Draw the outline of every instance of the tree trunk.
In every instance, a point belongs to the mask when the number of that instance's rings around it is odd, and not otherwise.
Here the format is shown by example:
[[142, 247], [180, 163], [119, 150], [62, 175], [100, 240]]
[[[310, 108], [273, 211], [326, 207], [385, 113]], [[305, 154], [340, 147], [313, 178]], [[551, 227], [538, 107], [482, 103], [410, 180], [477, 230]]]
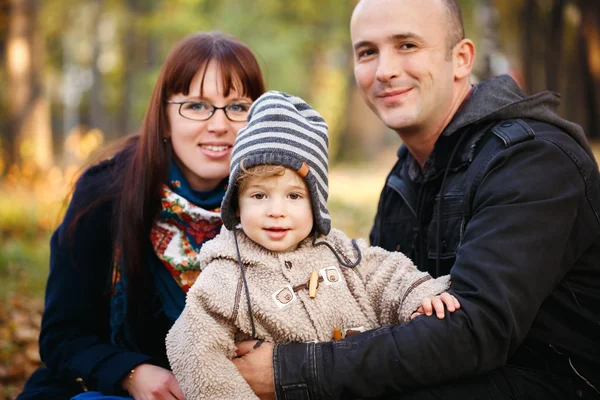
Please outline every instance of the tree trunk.
[[595, 1], [590, 1], [582, 0], [579, 2], [582, 17], [581, 26], [581, 39], [583, 62], [583, 71], [585, 82], [585, 104], [588, 117], [588, 122], [586, 131], [589, 137], [594, 138], [600, 137], [600, 122], [597, 120], [600, 116], [600, 17], [600, 5]]
[[96, 9], [93, 21], [93, 53], [91, 69], [92, 73], [92, 87], [90, 93], [89, 122], [91, 128], [97, 128], [106, 136], [106, 116], [104, 104], [103, 80], [103, 76], [99, 68], [98, 63], [101, 52], [101, 48], [99, 26], [102, 13], [102, 8], [103, 0], [92, 0]]
[[534, 82], [534, 41], [536, 13], [535, 0], [526, 0], [522, 16], [524, 29], [524, 38], [522, 51], [523, 69], [525, 84], [524, 89], [526, 93], [532, 93], [534, 89], [533, 80]]
[[495, 14], [496, 10], [493, 6], [491, 0], [483, 0], [479, 6], [477, 16], [480, 21], [480, 25], [482, 30], [481, 37], [482, 46], [479, 47], [483, 66], [479, 66], [479, 74], [482, 80], [486, 80], [498, 74], [494, 67], [494, 58], [498, 56], [499, 43], [498, 38], [498, 31], [497, 18]]
[[554, 0], [551, 12], [550, 22], [548, 25], [548, 29], [545, 52], [546, 60], [545, 64], [546, 68], [546, 89], [554, 91], [560, 91], [560, 83], [559, 76], [561, 63], [563, 59], [563, 40], [564, 34], [563, 29], [564, 25], [563, 20], [563, 15], [565, 4], [565, 0]]
[[133, 106], [133, 87], [134, 75], [136, 68], [136, 41], [135, 12], [137, 8], [137, 0], [128, 0], [125, 2], [126, 6], [128, 23], [124, 33], [124, 51], [125, 57], [123, 77], [122, 107], [120, 109], [118, 120], [118, 124], [119, 136], [125, 136], [133, 132], [131, 117]]
[[347, 116], [347, 104], [338, 100], [349, 98], [349, 76], [351, 72], [346, 61], [348, 57], [347, 50], [326, 45], [319, 46], [315, 45], [311, 55], [311, 78], [308, 101], [319, 111], [329, 126], [329, 152], [330, 164], [336, 160], [340, 146], [340, 134], [345, 127]]
[[51, 166], [52, 162], [52, 144], [51, 125], [48, 101], [45, 96], [42, 83], [42, 71], [44, 52], [44, 43], [37, 26], [38, 1], [34, 0], [11, 0], [6, 59], [9, 82], [9, 127], [7, 131], [8, 151], [11, 155], [10, 162], [20, 164], [25, 162], [43, 170]]

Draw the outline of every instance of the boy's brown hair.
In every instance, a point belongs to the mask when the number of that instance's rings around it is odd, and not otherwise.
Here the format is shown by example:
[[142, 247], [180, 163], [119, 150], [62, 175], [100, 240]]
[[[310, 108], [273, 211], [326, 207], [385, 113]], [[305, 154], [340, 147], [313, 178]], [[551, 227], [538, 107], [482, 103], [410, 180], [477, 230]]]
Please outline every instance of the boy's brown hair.
[[238, 187], [238, 196], [244, 193], [248, 186], [251, 178], [256, 177], [265, 178], [263, 177], [283, 176], [285, 173], [286, 167], [279, 165], [259, 165], [254, 167], [248, 168], [244, 168], [244, 163], [243, 160], [240, 164], [241, 173], [240, 171], [236, 184]]

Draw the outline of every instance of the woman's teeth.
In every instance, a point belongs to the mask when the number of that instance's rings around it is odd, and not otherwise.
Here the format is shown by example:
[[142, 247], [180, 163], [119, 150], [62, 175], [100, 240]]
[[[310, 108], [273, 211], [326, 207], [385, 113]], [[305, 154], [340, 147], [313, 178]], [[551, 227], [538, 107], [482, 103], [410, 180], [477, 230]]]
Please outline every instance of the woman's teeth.
[[207, 149], [211, 151], [219, 152], [220, 151], [224, 151], [228, 149], [230, 147], [226, 145], [200, 145], [200, 147]]

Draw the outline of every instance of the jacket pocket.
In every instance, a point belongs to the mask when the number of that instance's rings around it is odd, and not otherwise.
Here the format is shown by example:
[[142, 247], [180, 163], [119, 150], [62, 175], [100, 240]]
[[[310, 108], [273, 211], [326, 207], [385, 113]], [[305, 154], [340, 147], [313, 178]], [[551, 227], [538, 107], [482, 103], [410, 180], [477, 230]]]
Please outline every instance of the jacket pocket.
[[283, 399], [288, 400], [309, 400], [310, 398], [307, 384], [294, 384], [282, 386], [283, 395]]
[[392, 179], [393, 177], [388, 181], [384, 199], [384, 203], [382, 209], [386, 210], [385, 214], [378, 215], [377, 225], [379, 229], [376, 233], [377, 242], [371, 244], [376, 245], [390, 251], [400, 251], [409, 257], [413, 257], [414, 243], [416, 235], [416, 214], [414, 208], [412, 192], [409, 187], [399, 179]]
[[416, 234], [415, 224], [412, 218], [408, 218], [403, 220], [387, 221], [383, 222], [383, 232], [379, 246], [389, 251], [399, 251], [409, 257], [414, 257], [414, 245]]
[[438, 254], [437, 237], [438, 222], [440, 226], [440, 243], [439, 245], [440, 259], [448, 259], [456, 257], [457, 250], [461, 244], [466, 221], [463, 202], [463, 196], [462, 192], [454, 191], [450, 191], [445, 195], [441, 213], [441, 218], [438, 219], [439, 215], [439, 193], [435, 199], [435, 203], [431, 222], [428, 229], [428, 258], [432, 259], [436, 259]]

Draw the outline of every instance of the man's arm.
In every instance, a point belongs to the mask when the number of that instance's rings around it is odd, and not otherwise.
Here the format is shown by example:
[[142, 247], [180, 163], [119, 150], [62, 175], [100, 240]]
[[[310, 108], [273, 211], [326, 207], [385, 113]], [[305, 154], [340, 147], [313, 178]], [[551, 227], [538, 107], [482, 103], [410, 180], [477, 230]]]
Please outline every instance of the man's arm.
[[374, 396], [437, 383], [488, 371], [503, 365], [525, 337], [541, 304], [560, 280], [571, 262], [563, 253], [576, 217], [578, 204], [585, 191], [584, 182], [572, 160], [555, 145], [543, 140], [531, 140], [504, 150], [491, 162], [474, 197], [472, 218], [468, 224], [451, 273], [452, 283], [451, 293], [459, 299], [461, 309], [441, 320], [434, 318], [418, 318], [406, 325], [385, 327], [348, 338], [342, 342], [307, 344], [286, 344], [276, 346], [273, 357], [275, 382], [278, 393], [293, 385], [305, 385], [312, 398], [337, 398], [346, 394], [358, 396]]

